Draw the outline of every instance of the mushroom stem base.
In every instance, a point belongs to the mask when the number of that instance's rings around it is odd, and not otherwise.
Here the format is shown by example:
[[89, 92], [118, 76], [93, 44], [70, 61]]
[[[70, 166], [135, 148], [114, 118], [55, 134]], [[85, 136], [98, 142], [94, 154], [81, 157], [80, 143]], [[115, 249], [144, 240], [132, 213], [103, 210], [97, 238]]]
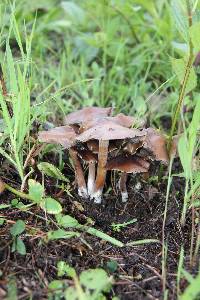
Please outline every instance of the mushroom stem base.
[[81, 197], [87, 199], [85, 198], [89, 198], [88, 197], [87, 189], [84, 187], [79, 187], [78, 190], [78, 195]]
[[94, 191], [95, 177], [95, 162], [93, 162], [89, 164], [88, 179], [87, 185], [88, 191], [88, 195], [90, 196], [92, 195]]
[[99, 190], [95, 192], [91, 195], [91, 199], [94, 199], [94, 203], [101, 204], [102, 200], [102, 190]]
[[124, 203], [128, 201], [128, 193], [126, 192], [121, 192], [122, 203], [123, 202]]

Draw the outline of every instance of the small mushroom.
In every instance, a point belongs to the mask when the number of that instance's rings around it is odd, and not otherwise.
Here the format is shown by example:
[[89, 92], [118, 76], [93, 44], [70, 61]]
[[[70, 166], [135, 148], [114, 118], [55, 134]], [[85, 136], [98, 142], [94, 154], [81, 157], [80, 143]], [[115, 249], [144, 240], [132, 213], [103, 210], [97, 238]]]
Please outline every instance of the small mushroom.
[[91, 140], [98, 140], [99, 142], [98, 163], [97, 174], [96, 178], [94, 191], [90, 198], [94, 198], [95, 203], [101, 203], [102, 192], [105, 182], [107, 169], [106, 171], [106, 165], [108, 156], [109, 146], [109, 141], [112, 140], [129, 139], [134, 138], [139, 136], [143, 136], [147, 134], [136, 129], [131, 129], [123, 127], [114, 123], [110, 121], [100, 120], [97, 125], [85, 131], [76, 138], [80, 142], [85, 143]]
[[87, 149], [83, 149], [85, 150], [79, 150], [78, 153], [81, 158], [89, 164], [88, 171], [88, 176], [87, 187], [89, 197], [93, 192], [94, 191], [94, 187], [96, 171], [95, 167], [98, 157], [98, 156], [91, 151]]
[[125, 202], [128, 200], [128, 195], [126, 185], [128, 174], [129, 173], [135, 174], [148, 172], [149, 167], [150, 163], [139, 157], [128, 155], [130, 156], [125, 156], [121, 155], [121, 156], [116, 157], [108, 161], [106, 166], [107, 170], [117, 170], [122, 172], [119, 183], [119, 186], [122, 198], [122, 201]]
[[76, 181], [78, 186], [78, 192], [79, 196], [83, 198], [87, 198], [88, 196], [88, 194], [85, 180], [84, 175], [84, 173], [79, 159], [77, 150], [73, 148], [70, 148], [69, 151], [70, 156], [72, 160], [74, 168]]
[[78, 194], [82, 197], [87, 198], [88, 195], [82, 167], [76, 150], [72, 146], [74, 145], [76, 136], [77, 136], [73, 128], [69, 126], [60, 126], [62, 127], [57, 127], [49, 130], [47, 131], [40, 131], [38, 135], [39, 141], [48, 143], [61, 144], [65, 149], [69, 149], [69, 153], [72, 160], [75, 172], [76, 181], [78, 186]]

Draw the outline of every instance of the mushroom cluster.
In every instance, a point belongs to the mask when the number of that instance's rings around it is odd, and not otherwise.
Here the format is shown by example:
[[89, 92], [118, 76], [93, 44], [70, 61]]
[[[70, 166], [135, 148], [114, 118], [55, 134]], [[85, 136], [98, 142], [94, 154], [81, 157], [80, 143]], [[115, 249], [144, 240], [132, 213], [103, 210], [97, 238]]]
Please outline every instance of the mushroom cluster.
[[[140, 173], [144, 174], [148, 173], [150, 165], [155, 161], [159, 161], [163, 164], [168, 164], [169, 159], [166, 148], [166, 138], [159, 132], [152, 128], [144, 128], [143, 124], [140, 124], [139, 128], [134, 128], [136, 125], [136, 121], [133, 117], [125, 115], [121, 113], [115, 116], [111, 116], [113, 112], [112, 108], [87, 107], [69, 114], [64, 118], [65, 126], [58, 127], [45, 131], [39, 132], [39, 140], [42, 142], [60, 144], [66, 149], [68, 149], [74, 168], [76, 181], [78, 188], [78, 193], [81, 197], [93, 199], [95, 203], [101, 203], [103, 190], [105, 184], [107, 171], [112, 170], [116, 170], [120, 172], [119, 188], [122, 196], [122, 201], [126, 202], [128, 198], [127, 187], [126, 189], [127, 178], [129, 173], [136, 174]], [[87, 165], [87, 183], [86, 185], [84, 166]]]

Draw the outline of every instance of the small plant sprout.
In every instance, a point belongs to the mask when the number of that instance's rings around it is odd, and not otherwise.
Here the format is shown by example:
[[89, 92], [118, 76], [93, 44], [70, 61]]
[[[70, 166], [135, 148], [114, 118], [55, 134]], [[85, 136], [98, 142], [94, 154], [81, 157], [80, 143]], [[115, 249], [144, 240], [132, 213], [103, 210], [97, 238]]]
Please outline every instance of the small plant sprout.
[[[78, 193], [81, 197], [93, 199], [95, 203], [101, 203], [103, 191], [106, 180], [107, 171], [116, 170], [121, 172], [121, 177], [119, 181], [119, 187], [122, 197], [122, 201], [126, 202], [128, 198], [128, 194], [126, 185], [128, 173], [139, 174], [147, 174], [151, 163], [155, 161], [159, 161], [164, 164], [168, 164], [169, 159], [166, 148], [166, 141], [165, 137], [153, 128], [143, 128], [137, 129], [133, 127], [136, 121], [132, 116], [127, 116], [121, 113], [115, 116], [111, 116], [112, 110], [111, 108], [86, 107], [76, 112], [71, 113], [65, 117], [65, 122], [66, 126], [57, 127], [48, 131], [39, 132], [39, 141], [60, 144], [65, 148], [69, 150], [69, 154], [73, 163], [76, 181], [78, 188]], [[87, 185], [85, 180], [84, 169], [84, 165], [88, 165], [88, 174]]]
[[131, 220], [123, 223], [113, 223], [111, 224], [112, 228], [113, 231], [120, 232], [122, 229], [131, 224], [133, 224], [137, 222], [137, 218], [136, 220], [135, 218]]

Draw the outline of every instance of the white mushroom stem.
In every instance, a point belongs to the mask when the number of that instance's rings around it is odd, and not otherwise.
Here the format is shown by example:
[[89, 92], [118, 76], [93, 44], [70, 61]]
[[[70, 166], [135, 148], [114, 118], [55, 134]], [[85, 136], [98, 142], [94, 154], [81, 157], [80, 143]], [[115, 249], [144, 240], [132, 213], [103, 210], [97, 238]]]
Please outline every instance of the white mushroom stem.
[[90, 163], [89, 161], [88, 177], [87, 187], [88, 189], [88, 194], [89, 196], [93, 194], [94, 190], [95, 178], [96, 169], [95, 171], [95, 161], [91, 161]]
[[119, 182], [119, 186], [121, 194], [122, 200], [122, 202], [127, 202], [128, 198], [127, 188], [126, 186], [128, 175], [126, 172], [123, 172], [121, 175]]
[[75, 177], [77, 182], [78, 188], [78, 192], [79, 196], [83, 197], [84, 198], [88, 198], [87, 188], [86, 185], [83, 170], [79, 159], [77, 153], [74, 149], [69, 149], [69, 153], [73, 163], [75, 172]]
[[91, 198], [93, 198], [95, 203], [101, 203], [102, 199], [102, 195], [103, 189], [105, 183], [107, 170], [106, 167], [108, 155], [109, 140], [99, 140], [99, 145], [98, 162], [97, 173], [94, 190], [93, 195], [92, 193]]

